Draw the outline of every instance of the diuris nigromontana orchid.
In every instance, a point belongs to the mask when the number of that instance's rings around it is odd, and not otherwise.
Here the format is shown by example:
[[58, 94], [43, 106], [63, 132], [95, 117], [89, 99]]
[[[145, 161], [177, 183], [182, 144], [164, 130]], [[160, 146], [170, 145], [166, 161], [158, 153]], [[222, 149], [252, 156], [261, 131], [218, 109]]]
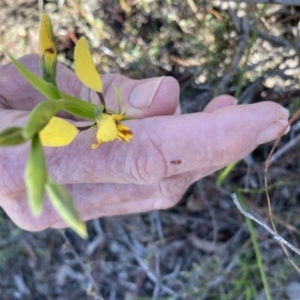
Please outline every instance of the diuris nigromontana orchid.
[[94, 64], [85, 38], [81, 37], [75, 46], [74, 55], [75, 74], [82, 83], [97, 93], [99, 97], [99, 105], [94, 104], [77, 98], [64, 93], [57, 88], [56, 77], [57, 53], [50, 17], [44, 13], [42, 17], [39, 38], [39, 58], [42, 78], [30, 71], [11, 55], [8, 50], [4, 50], [14, 66], [32, 86], [44, 96], [45, 100], [38, 103], [29, 114], [24, 127], [9, 127], [0, 132], [0, 146], [7, 147], [16, 146], [30, 141], [29, 154], [25, 169], [25, 182], [30, 210], [34, 216], [38, 216], [42, 213], [45, 191], [53, 206], [60, 216], [62, 220], [82, 237], [87, 237], [86, 225], [82, 220], [71, 195], [66, 188], [60, 185], [50, 177], [47, 170], [46, 157], [43, 146], [54, 147], [63, 147], [73, 142], [80, 130], [69, 121], [56, 116], [58, 112], [62, 110], [81, 119], [91, 121], [92, 125], [86, 129], [92, 129], [97, 127], [96, 136], [97, 143], [92, 144], [90, 148], [94, 149], [104, 143], [118, 139], [128, 143], [133, 136], [132, 130], [122, 123], [125, 118], [125, 112], [122, 113], [122, 97], [118, 88], [113, 84], [119, 104], [118, 112], [113, 112], [106, 107], [103, 92], [103, 84]]
[[[103, 94], [103, 86], [102, 81], [93, 62], [85, 37], [81, 37], [76, 43], [74, 53], [74, 60], [75, 74], [82, 83], [96, 92], [99, 96], [102, 105], [98, 109], [98, 111], [102, 111], [101, 114], [95, 114], [95, 119], [98, 129], [96, 134], [97, 144], [92, 144], [91, 148], [95, 149], [103, 143], [112, 141], [118, 139], [122, 141], [129, 142], [133, 135], [132, 131], [128, 127], [121, 123], [122, 119], [125, 117], [125, 113], [107, 113], [106, 110]], [[40, 135], [43, 146], [58, 147], [67, 145], [73, 141], [79, 132], [75, 126], [69, 123], [65, 125], [65, 121], [57, 117], [53, 117], [46, 127], [41, 131]], [[40, 43], [40, 56], [44, 55], [44, 59], [49, 59], [49, 63], [46, 65], [53, 66], [53, 56], [44, 53], [49, 49], [54, 49], [54, 45], [50, 45], [41, 39], [42, 43]]]

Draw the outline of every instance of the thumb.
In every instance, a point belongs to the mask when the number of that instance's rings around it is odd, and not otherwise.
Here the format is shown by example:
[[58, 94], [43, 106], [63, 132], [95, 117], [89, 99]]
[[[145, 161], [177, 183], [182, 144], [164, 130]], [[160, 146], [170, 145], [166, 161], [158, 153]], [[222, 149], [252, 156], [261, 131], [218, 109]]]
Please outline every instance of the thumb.
[[[125, 76], [116, 74], [103, 75], [102, 78], [104, 89], [104, 96], [107, 108], [117, 111], [118, 107], [118, 103], [117, 96], [114, 89], [114, 85], [118, 87], [121, 93], [123, 104], [123, 108], [127, 110], [126, 116], [129, 118], [140, 119], [148, 117], [164, 115], [170, 115], [174, 114], [179, 103], [179, 86], [176, 80], [171, 77], [159, 77], [141, 80], [136, 80], [130, 79]], [[98, 105], [100, 104], [100, 100], [98, 96], [95, 92], [79, 82], [76, 76], [70, 72], [68, 78], [61, 81], [60, 89], [65, 92]]]
[[[108, 74], [103, 76], [104, 94], [108, 109], [117, 110], [118, 102], [113, 86], [114, 83], [120, 90], [123, 100], [124, 108], [127, 108], [127, 117], [138, 119], [159, 115], [169, 115], [174, 113], [179, 103], [179, 86], [176, 80], [171, 77], [164, 77], [139, 80], [133, 80], [121, 75]], [[28, 83], [11, 63], [1, 68], [0, 85], [0, 106], [12, 109], [29, 111], [45, 98]], [[62, 92], [92, 103], [99, 104], [100, 102], [98, 95], [94, 91], [83, 85], [72, 71], [62, 64], [58, 62], [57, 71], [57, 81], [58, 87]], [[20, 62], [27, 68], [36, 74], [40, 76], [39, 67], [39, 59], [37, 55], [31, 54], [20, 58]]]

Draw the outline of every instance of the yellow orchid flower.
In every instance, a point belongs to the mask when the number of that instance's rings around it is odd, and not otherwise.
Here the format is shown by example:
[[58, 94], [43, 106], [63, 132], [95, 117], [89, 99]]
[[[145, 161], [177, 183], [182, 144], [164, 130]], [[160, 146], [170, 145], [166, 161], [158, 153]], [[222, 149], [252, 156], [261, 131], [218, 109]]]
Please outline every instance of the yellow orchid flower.
[[61, 118], [57, 117], [52, 117], [48, 124], [41, 130], [39, 134], [41, 142], [43, 146], [54, 147], [62, 147], [67, 145], [71, 143], [75, 138], [79, 132], [79, 131], [75, 126]]
[[[46, 98], [34, 108], [29, 115], [25, 127], [12, 127], [0, 132], [0, 146], [9, 146], [21, 144], [31, 140], [31, 147], [28, 162], [25, 169], [25, 181], [31, 210], [36, 217], [42, 212], [45, 190], [55, 210], [66, 223], [82, 237], [87, 237], [87, 231], [85, 225], [76, 209], [72, 196], [64, 187], [52, 180], [48, 173], [43, 146], [54, 147], [63, 147], [73, 142], [80, 130], [66, 120], [55, 116], [61, 110], [83, 119], [92, 120], [93, 124], [90, 128], [98, 127], [96, 134], [97, 143], [90, 145], [93, 150], [103, 143], [118, 139], [128, 143], [134, 135], [130, 128], [121, 123], [126, 113], [122, 113], [122, 95], [118, 88], [113, 85], [118, 101], [118, 113], [106, 108], [103, 92], [103, 84], [92, 59], [86, 39], [82, 37], [76, 44], [74, 52], [74, 64], [75, 72], [80, 81], [98, 94], [100, 102], [98, 106], [64, 93], [57, 88], [56, 79], [57, 51], [49, 15], [43, 14], [39, 34], [39, 58], [42, 78], [34, 74], [13, 57], [9, 52], [5, 51], [18, 71], [23, 75], [25, 79]], [[80, 128], [84, 130], [88, 128]]]
[[[104, 104], [104, 98], [102, 92], [103, 86], [101, 78], [98, 73], [94, 64], [85, 37], [81, 37], [78, 41], [75, 47], [74, 54], [75, 63], [74, 61], [75, 71], [76, 75], [83, 84], [97, 92], [100, 98], [101, 103]], [[92, 144], [91, 148], [95, 149], [103, 143], [112, 141], [118, 139], [122, 141], [129, 142], [133, 135], [132, 131], [126, 126], [119, 122], [125, 117], [125, 113], [121, 114], [110, 114], [106, 112], [105, 106], [100, 110], [104, 110], [102, 111], [100, 119], [96, 117], [96, 121], [98, 128], [96, 136], [98, 144]], [[117, 94], [118, 100], [120, 100], [121, 95], [118, 89], [115, 89]]]
[[128, 127], [124, 125], [119, 122], [125, 115], [125, 113], [121, 114], [109, 114], [103, 113], [102, 116], [101, 120], [97, 121], [98, 130], [97, 131], [96, 138], [98, 143], [96, 144], [92, 144], [91, 149], [95, 149], [103, 143], [111, 141], [118, 139], [122, 141], [129, 142], [133, 135], [132, 131]]
[[[101, 104], [98, 108], [101, 112], [101, 116], [96, 117], [96, 121], [98, 128], [96, 135], [97, 143], [92, 145], [91, 148], [95, 149], [103, 143], [112, 141], [118, 139], [122, 141], [129, 142], [133, 135], [132, 131], [120, 122], [124, 118], [125, 114], [109, 113], [106, 111], [104, 99], [102, 92], [103, 88], [102, 81], [93, 62], [85, 37], [81, 37], [76, 44], [74, 51], [74, 62], [75, 74], [82, 83], [93, 90], [99, 95]], [[50, 121], [40, 133], [41, 142], [43, 146], [56, 147], [62, 147], [71, 143], [75, 138], [79, 131], [77, 128], [68, 122], [58, 117], [52, 117]], [[47, 15], [43, 15], [40, 37], [40, 54], [43, 59], [43, 64], [46, 70], [50, 70], [54, 63], [53, 57], [46, 51], [53, 46], [53, 38], [50, 34], [52, 31], [50, 19]], [[120, 92], [115, 86], [115, 89], [119, 103], [119, 111], [120, 111], [122, 101]]]

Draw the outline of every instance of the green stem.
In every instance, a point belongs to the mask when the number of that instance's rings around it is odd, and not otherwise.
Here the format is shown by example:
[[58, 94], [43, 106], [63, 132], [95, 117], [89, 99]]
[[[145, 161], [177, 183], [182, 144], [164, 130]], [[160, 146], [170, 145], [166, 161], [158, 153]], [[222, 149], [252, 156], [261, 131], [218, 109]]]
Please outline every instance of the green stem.
[[[261, 253], [258, 244], [257, 238], [252, 222], [249, 218], [245, 217], [246, 222], [250, 235], [255, 254], [257, 263], [264, 289], [266, 298], [268, 300], [272, 300], [272, 295], [271, 297], [270, 289], [265, 272], [262, 259]], [[237, 193], [239, 201], [244, 210], [245, 208], [245, 204], [242, 196], [238, 193]]]

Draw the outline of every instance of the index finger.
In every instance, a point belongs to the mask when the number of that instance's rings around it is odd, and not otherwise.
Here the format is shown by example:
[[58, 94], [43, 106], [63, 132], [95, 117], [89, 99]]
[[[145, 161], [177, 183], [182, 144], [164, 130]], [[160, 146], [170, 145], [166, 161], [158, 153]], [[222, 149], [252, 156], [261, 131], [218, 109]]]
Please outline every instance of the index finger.
[[288, 114], [284, 108], [274, 102], [264, 102], [255, 104], [225, 107], [210, 113], [200, 113], [178, 116], [163, 116], [130, 121], [126, 123], [135, 134], [130, 144], [118, 141], [101, 145], [97, 150], [91, 150], [90, 146], [95, 138], [95, 130], [82, 132], [72, 145], [59, 149], [49, 149], [49, 171], [54, 178], [62, 184], [73, 183], [123, 183], [148, 184], [157, 182], [167, 177], [203, 168], [215, 170], [246, 156], [259, 144], [275, 139], [287, 123]]

